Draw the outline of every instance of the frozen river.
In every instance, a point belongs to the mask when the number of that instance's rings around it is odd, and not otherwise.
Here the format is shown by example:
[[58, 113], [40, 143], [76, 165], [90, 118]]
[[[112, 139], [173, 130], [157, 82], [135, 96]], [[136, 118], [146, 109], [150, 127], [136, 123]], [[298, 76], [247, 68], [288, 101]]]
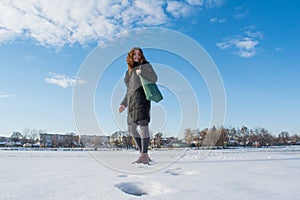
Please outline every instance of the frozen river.
[[101, 200], [134, 199], [160, 199], [164, 200], [175, 199], [203, 199], [207, 200], [216, 199], [268, 199], [272, 200], [279, 199], [300, 199], [300, 147], [279, 147], [277, 148], [243, 149], [197, 150], [186, 149], [150, 151], [150, 156], [154, 161], [151, 165], [131, 164], [139, 154], [135, 151], [115, 151], [111, 150], [99, 151], [18, 151], [0, 150], [0, 199], [97, 199]]

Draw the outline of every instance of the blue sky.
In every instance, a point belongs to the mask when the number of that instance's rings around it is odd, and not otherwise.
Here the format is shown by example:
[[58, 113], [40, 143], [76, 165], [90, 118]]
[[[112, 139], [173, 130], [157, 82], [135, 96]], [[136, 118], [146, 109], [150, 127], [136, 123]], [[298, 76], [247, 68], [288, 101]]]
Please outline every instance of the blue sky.
[[[88, 81], [78, 76], [78, 71], [94, 49], [113, 38], [118, 33], [140, 27], [160, 27], [177, 31], [196, 41], [204, 48], [216, 65], [221, 75], [226, 93], [226, 115], [224, 125], [228, 127], [240, 127], [244, 125], [252, 129], [263, 127], [276, 135], [281, 131], [287, 131], [291, 134], [300, 134], [299, 120], [300, 116], [300, 95], [299, 42], [300, 29], [299, 14], [300, 3], [296, 0], [286, 1], [233, 0], [229, 1], [224, 0], [154, 1], [84, 1], [65, 1], [33, 1], [29, 3], [20, 1], [1, 1], [0, 30], [0, 135], [10, 135], [14, 131], [22, 131], [26, 128], [46, 130], [51, 133], [61, 133], [76, 132], [73, 114], [72, 98], [74, 86], [88, 84]], [[100, 81], [95, 94], [95, 113], [105, 135], [120, 129], [125, 129], [125, 114], [116, 116], [117, 100], [121, 98], [126, 89], [122, 85], [122, 78], [126, 70], [125, 55], [116, 55], [116, 58]], [[145, 49], [145, 55], [150, 62], [157, 63], [154, 67], [159, 71], [159, 64], [170, 66], [190, 82], [191, 87], [195, 89], [201, 120], [197, 127], [189, 127], [188, 123], [182, 125], [187, 128], [204, 128], [209, 126], [210, 107], [210, 95], [201, 76], [194, 76], [193, 70], [186, 61], [167, 52], [162, 52], [152, 49]], [[180, 122], [180, 111], [179, 107], [181, 102], [172, 95], [172, 90], [161, 87], [166, 97], [159, 105], [153, 104], [153, 128], [162, 127], [161, 131], [168, 135], [174, 135]], [[116, 94], [110, 92], [115, 88]], [[116, 119], [122, 124], [116, 124]]]

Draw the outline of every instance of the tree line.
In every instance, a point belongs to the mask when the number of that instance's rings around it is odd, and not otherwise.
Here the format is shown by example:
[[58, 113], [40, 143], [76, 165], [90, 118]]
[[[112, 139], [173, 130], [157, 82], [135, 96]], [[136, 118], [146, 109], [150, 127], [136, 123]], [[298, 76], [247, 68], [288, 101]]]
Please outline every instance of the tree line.
[[[287, 131], [283, 131], [276, 135], [271, 134], [266, 128], [260, 128], [250, 129], [244, 125], [240, 128], [228, 128], [222, 127], [218, 128], [214, 127], [201, 130], [199, 129], [191, 129], [189, 128], [185, 130], [183, 138], [171, 137], [164, 137], [162, 132], [155, 133], [151, 138], [151, 142], [150, 146], [153, 148], [170, 147], [182, 147], [186, 146], [191, 147], [205, 147], [209, 146], [228, 147], [240, 146], [249, 147], [262, 147], [267, 146], [290, 145], [300, 145], [300, 136], [296, 134], [290, 135]], [[82, 143], [81, 147], [87, 146], [87, 143], [90, 146], [114, 146], [124, 148], [131, 148], [135, 146], [132, 136], [126, 131], [118, 131], [106, 137], [104, 142], [102, 138], [97, 138], [97, 136], [82, 136], [80, 137], [74, 133], [64, 134], [66, 135], [60, 135], [60, 143], [53, 141], [56, 139], [58, 142], [58, 137], [51, 137], [52, 146], [75, 147]], [[35, 130], [37, 129], [30, 130], [26, 128], [22, 133], [15, 131], [10, 138], [15, 145], [22, 145], [27, 144], [30, 146], [40, 143], [41, 146], [47, 146], [46, 141], [41, 139], [40, 135], [48, 135], [45, 130]]]
[[290, 135], [287, 131], [283, 131], [276, 135], [271, 134], [267, 129], [263, 128], [250, 129], [245, 126], [240, 127], [242, 128], [230, 128], [232, 129], [222, 127], [220, 128], [213, 127], [209, 129], [200, 130], [196, 129], [197, 130], [186, 129], [184, 136], [185, 143], [189, 146], [194, 146], [198, 147], [203, 146], [220, 146], [224, 147], [237, 146], [261, 147], [268, 146], [291, 145], [300, 145], [300, 136], [296, 134]]

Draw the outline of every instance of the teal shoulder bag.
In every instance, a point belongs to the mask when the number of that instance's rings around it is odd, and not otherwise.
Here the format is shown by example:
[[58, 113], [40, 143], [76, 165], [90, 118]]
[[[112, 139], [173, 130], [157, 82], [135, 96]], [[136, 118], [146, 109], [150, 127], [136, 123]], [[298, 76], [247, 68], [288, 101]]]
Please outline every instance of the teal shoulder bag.
[[147, 100], [156, 102], [157, 103], [163, 99], [163, 97], [156, 83], [150, 82], [141, 76], [139, 76], [141, 81], [142, 86]]

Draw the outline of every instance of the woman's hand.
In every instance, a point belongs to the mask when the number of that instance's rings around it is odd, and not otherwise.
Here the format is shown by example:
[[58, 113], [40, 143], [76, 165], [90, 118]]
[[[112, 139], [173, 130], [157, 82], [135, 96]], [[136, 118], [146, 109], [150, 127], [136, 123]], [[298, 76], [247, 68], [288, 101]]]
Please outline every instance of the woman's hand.
[[119, 108], [119, 113], [121, 113], [125, 110], [125, 106], [124, 105], [120, 105]]
[[141, 69], [137, 69], [136, 72], [137, 75], [141, 75]]

